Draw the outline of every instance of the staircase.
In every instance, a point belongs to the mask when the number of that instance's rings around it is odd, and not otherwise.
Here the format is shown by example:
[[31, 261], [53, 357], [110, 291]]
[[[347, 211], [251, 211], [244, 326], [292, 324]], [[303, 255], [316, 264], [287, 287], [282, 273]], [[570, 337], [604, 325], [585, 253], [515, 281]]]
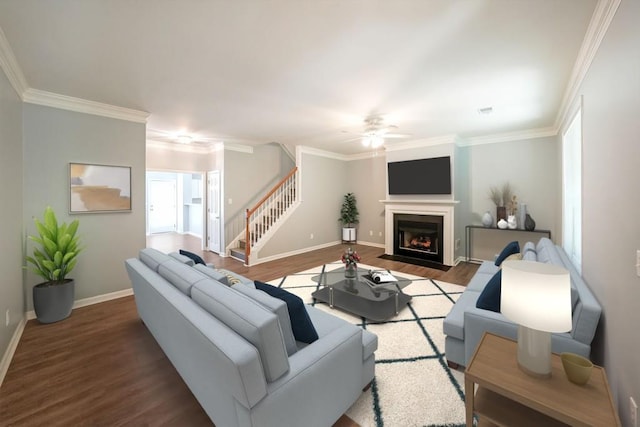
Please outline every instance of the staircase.
[[244, 236], [238, 240], [237, 247], [230, 250], [230, 255], [235, 258], [242, 261], [247, 265], [250, 265], [252, 250], [257, 249], [265, 243], [269, 236], [281, 223], [285, 215], [297, 201], [297, 167], [295, 167], [277, 184], [253, 207], [246, 210], [246, 224]]

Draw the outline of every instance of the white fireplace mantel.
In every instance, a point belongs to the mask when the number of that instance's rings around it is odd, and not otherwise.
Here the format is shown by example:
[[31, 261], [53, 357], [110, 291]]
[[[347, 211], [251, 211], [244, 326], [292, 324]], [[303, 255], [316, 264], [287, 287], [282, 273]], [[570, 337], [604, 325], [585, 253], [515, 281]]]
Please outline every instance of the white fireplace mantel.
[[454, 260], [454, 207], [460, 201], [448, 200], [380, 200], [385, 206], [385, 254], [393, 255], [394, 221], [394, 214], [407, 214], [424, 215], [443, 216], [443, 263], [449, 266], [453, 266]]

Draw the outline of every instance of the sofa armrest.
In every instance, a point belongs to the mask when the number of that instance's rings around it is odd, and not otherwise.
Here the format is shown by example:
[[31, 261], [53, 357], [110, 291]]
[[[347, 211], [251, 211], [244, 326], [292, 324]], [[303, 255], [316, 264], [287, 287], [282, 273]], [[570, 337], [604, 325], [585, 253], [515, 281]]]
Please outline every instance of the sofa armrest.
[[[467, 366], [480, 340], [485, 332], [516, 340], [518, 325], [510, 321], [502, 314], [480, 309], [476, 309], [465, 312], [465, 366]], [[551, 338], [552, 352], [556, 353], [567, 352], [576, 353], [588, 358], [590, 355], [590, 346], [584, 344], [574, 339], [570, 333], [552, 333]]]
[[477, 346], [485, 332], [489, 332], [501, 336], [515, 340], [517, 337], [517, 325], [509, 320], [503, 314], [481, 309], [473, 308], [465, 312], [464, 317], [465, 366], [467, 366]]
[[[290, 371], [282, 377], [267, 384], [267, 396], [253, 408], [252, 418], [259, 421], [259, 425], [309, 425], [311, 419], [314, 425], [331, 425], [355, 402], [362, 391], [362, 330], [357, 326], [346, 322], [343, 326], [337, 328], [289, 357]], [[328, 409], [334, 412], [328, 413]]]

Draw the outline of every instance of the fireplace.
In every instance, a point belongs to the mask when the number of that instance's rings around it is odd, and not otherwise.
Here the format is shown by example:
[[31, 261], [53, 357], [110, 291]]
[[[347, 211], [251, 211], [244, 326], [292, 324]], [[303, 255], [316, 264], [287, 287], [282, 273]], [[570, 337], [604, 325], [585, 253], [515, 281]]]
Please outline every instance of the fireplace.
[[[435, 200], [396, 199], [381, 201], [385, 206], [385, 255], [404, 257], [394, 254], [400, 247], [396, 244], [397, 234], [395, 228], [396, 224], [395, 217], [398, 215], [406, 215], [418, 217], [418, 220], [408, 219], [411, 222], [421, 222], [423, 216], [431, 217], [435, 217], [436, 221], [441, 221], [441, 227], [436, 246], [440, 261], [432, 261], [428, 260], [420, 261], [429, 264], [436, 264], [440, 263], [445, 266], [454, 266], [454, 206], [460, 202], [453, 200]], [[419, 254], [422, 256], [434, 257], [434, 254]], [[416, 253], [412, 253], [409, 257], [414, 257]], [[411, 258], [416, 261], [419, 258]], [[431, 245], [435, 245], [432, 240]]]
[[393, 214], [394, 232], [393, 255], [403, 256], [443, 264], [443, 245], [444, 241], [443, 234], [443, 216], [433, 215], [407, 214]]

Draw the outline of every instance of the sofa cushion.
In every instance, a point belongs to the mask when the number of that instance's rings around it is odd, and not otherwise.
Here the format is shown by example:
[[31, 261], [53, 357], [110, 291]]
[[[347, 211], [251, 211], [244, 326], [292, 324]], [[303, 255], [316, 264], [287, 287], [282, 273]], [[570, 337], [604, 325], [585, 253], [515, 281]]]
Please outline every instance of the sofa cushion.
[[303, 302], [301, 298], [282, 289], [259, 281], [254, 281], [256, 289], [261, 290], [272, 296], [283, 300], [287, 305], [291, 323], [293, 334], [296, 340], [308, 344], [318, 340], [318, 335], [310, 318]]
[[158, 268], [158, 272], [161, 276], [172, 284], [187, 296], [191, 296], [191, 289], [193, 285], [201, 281], [208, 280], [207, 276], [201, 273], [190, 266], [182, 263], [172, 258], [171, 258], [166, 262], [162, 263]]
[[483, 261], [476, 273], [471, 279], [466, 288], [466, 290], [470, 290], [475, 291], [479, 293], [483, 290], [488, 282], [500, 268], [490, 261]]
[[476, 307], [479, 308], [496, 312], [500, 312], [501, 283], [502, 270], [499, 270], [489, 281], [481, 293], [476, 303]]
[[211, 278], [227, 286], [230, 286], [226, 274], [202, 264], [196, 264], [193, 268], [199, 271]]
[[231, 286], [237, 283], [243, 283], [251, 287], [254, 287], [253, 281], [231, 271], [224, 269], [217, 269], [217, 271], [221, 273], [226, 275], [227, 279], [228, 285]]
[[170, 255], [169, 256], [178, 261], [184, 264], [188, 265], [192, 267], [196, 264], [194, 262], [192, 259], [177, 252], [172, 252], [168, 254]]
[[159, 265], [171, 259], [170, 256], [155, 249], [151, 248], [145, 248], [139, 251], [139, 259], [148, 267], [157, 273]]
[[500, 266], [503, 261], [509, 256], [520, 252], [520, 246], [518, 241], [512, 241], [506, 245], [498, 256], [495, 261], [495, 266]]
[[526, 242], [521, 251], [522, 255], [522, 260], [531, 261], [537, 261], [537, 256], [535, 243], [528, 241], [530, 242]]
[[238, 283], [233, 286], [234, 289], [258, 302], [259, 303], [270, 311], [278, 316], [280, 325], [283, 333], [284, 342], [289, 356], [296, 353], [297, 349], [295, 339], [292, 330], [290, 318], [287, 305], [283, 300], [270, 296], [266, 292], [250, 287], [243, 283]]
[[201, 264], [206, 265], [205, 261], [198, 255], [194, 253], [181, 249], [180, 248], [179, 253], [179, 254], [187, 257], [192, 260], [194, 264]]
[[460, 340], [464, 340], [464, 315], [467, 310], [475, 307], [477, 299], [481, 292], [478, 292], [467, 289], [459, 297], [446, 317], [443, 323], [443, 332], [448, 336], [456, 338]]
[[277, 316], [255, 301], [231, 288], [213, 280], [208, 280], [195, 284], [192, 290], [192, 299], [200, 306], [248, 341], [257, 349], [261, 359], [267, 381], [271, 382], [279, 378], [289, 370], [289, 363], [281, 328]]
[[[570, 271], [573, 267], [570, 261], [566, 263], [561, 255], [562, 250], [557, 247], [549, 238], [541, 238], [536, 248], [538, 262], [549, 263], [563, 267]], [[579, 299], [579, 294], [572, 273], [571, 278], [571, 296], [572, 312], [575, 308]], [[579, 274], [577, 274], [578, 278]]]

